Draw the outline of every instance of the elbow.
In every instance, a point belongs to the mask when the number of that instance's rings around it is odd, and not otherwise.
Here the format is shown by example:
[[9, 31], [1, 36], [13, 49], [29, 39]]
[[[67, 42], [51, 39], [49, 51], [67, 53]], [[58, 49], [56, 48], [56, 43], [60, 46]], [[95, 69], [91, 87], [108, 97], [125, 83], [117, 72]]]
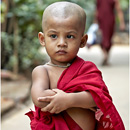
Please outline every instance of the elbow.
[[35, 106], [40, 107], [38, 108], [43, 108], [47, 106], [49, 104], [46, 102], [41, 102], [37, 100], [33, 100], [32, 98], [32, 100]]
[[36, 106], [40, 108], [43, 108], [47, 106], [49, 104], [47, 103], [37, 103]]

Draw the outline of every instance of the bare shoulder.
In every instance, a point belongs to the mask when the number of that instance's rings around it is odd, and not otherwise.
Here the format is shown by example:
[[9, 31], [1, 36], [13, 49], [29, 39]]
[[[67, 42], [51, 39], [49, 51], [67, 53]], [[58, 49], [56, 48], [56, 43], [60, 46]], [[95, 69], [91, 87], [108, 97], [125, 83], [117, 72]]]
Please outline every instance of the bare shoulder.
[[42, 79], [48, 76], [48, 73], [46, 68], [45, 65], [38, 65], [40, 66], [35, 67], [32, 72], [32, 79], [38, 79], [42, 78]]

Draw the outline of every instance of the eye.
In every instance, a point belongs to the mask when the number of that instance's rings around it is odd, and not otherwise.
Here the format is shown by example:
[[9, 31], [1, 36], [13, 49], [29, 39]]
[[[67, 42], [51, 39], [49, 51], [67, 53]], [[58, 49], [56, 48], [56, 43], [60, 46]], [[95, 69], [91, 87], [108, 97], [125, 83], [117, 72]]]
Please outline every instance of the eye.
[[53, 34], [49, 36], [52, 38], [55, 39], [57, 38], [57, 35]]
[[74, 36], [72, 35], [67, 35], [67, 38], [70, 39], [74, 38]]

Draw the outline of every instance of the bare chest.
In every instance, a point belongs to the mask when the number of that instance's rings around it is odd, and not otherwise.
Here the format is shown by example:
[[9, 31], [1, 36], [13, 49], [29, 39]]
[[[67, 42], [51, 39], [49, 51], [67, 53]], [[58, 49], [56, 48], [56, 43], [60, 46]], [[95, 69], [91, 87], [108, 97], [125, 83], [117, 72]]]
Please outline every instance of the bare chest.
[[50, 67], [48, 70], [48, 74], [50, 81], [49, 80], [50, 88], [50, 89], [54, 89], [57, 88], [57, 84], [60, 77], [62, 73], [65, 69], [63, 68], [59, 68], [55, 67], [57, 68], [53, 67]]

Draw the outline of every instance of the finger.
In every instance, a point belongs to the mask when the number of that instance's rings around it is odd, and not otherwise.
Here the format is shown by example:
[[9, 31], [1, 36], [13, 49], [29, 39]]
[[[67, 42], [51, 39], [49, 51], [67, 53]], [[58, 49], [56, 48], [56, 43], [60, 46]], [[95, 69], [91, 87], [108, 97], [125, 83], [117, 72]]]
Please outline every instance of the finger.
[[62, 91], [63, 90], [57, 89], [52, 89], [53, 91], [57, 93]]
[[57, 114], [57, 110], [58, 111], [54, 106], [50, 111], [50, 113], [54, 113]]
[[44, 101], [49, 102], [51, 101], [53, 97], [51, 96], [48, 96], [44, 97], [38, 97], [38, 101], [42, 101], [40, 102]]
[[42, 110], [40, 111], [46, 112], [50, 112], [53, 108], [53, 106], [49, 104], [45, 107], [40, 109]]
[[61, 112], [59, 108], [53, 107], [50, 111], [50, 113], [54, 113], [57, 114]]

